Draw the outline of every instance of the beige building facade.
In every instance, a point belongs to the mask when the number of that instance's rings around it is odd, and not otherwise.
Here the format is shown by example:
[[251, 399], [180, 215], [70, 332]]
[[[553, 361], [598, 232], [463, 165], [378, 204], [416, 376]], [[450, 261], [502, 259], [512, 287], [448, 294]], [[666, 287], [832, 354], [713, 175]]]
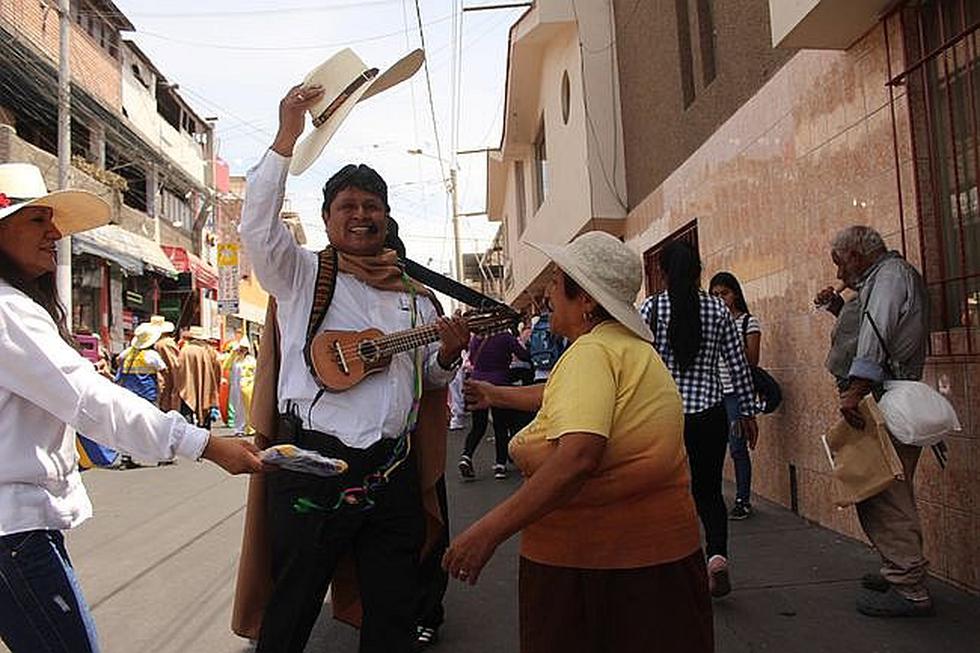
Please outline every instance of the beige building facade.
[[[621, 234], [626, 216], [624, 148], [618, 108], [618, 85], [610, 0], [598, 0], [586, 3], [567, 0], [541, 0], [528, 10], [511, 29], [504, 127], [501, 148], [488, 154], [488, 216], [501, 223], [501, 246], [504, 253], [503, 284], [505, 300], [521, 308], [539, 300], [544, 286], [546, 259], [525, 243], [569, 240], [580, 232], [602, 227]], [[591, 45], [587, 49], [579, 46], [583, 42]]]
[[[836, 281], [828, 243], [838, 230], [852, 224], [870, 224], [924, 273], [932, 303], [930, 354], [924, 380], [946, 395], [957, 410], [964, 431], [947, 438], [951, 458], [945, 470], [925, 451], [915, 480], [926, 550], [934, 574], [974, 591], [980, 591], [980, 323], [980, 203], [978, 196], [980, 93], [980, 5], [962, 0], [924, 2], [736, 0], [711, 3], [698, 0], [613, 0], [613, 11], [627, 206], [626, 218], [610, 229], [646, 258], [646, 292], [656, 292], [661, 283], [655, 269], [658, 248], [676, 236], [697, 244], [704, 266], [704, 284], [716, 271], [731, 271], [742, 281], [750, 308], [763, 324], [761, 363], [781, 381], [786, 399], [777, 413], [760, 418], [761, 440], [754, 457], [753, 491], [828, 527], [857, 538], [863, 537], [853, 509], [836, 510], [830, 468], [819, 438], [837, 419], [835, 384], [823, 366], [834, 318], [811, 307], [815, 291]], [[538, 213], [529, 222], [552, 242], [566, 241], [583, 229], [610, 226], [599, 221]], [[526, 291], [524, 273], [514, 275], [509, 301]], [[508, 187], [501, 177], [490, 176], [490, 197]], [[553, 193], [581, 193], [581, 188], [554, 188]], [[571, 46], [584, 52], [590, 43]]]

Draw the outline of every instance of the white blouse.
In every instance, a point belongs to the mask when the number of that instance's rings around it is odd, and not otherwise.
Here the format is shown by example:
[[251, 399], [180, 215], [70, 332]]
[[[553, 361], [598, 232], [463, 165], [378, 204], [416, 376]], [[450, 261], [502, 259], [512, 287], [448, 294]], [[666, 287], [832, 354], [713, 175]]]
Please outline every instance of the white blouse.
[[178, 456], [197, 460], [207, 444], [208, 432], [188, 424], [177, 412], [162, 413], [150, 403], [99, 375], [90, 362], [61, 339], [54, 321], [40, 305], [0, 279], [0, 536], [36, 529], [62, 530], [76, 526], [92, 515], [92, 507], [78, 472], [75, 444], [75, 429], [92, 439], [146, 460], [166, 460]]

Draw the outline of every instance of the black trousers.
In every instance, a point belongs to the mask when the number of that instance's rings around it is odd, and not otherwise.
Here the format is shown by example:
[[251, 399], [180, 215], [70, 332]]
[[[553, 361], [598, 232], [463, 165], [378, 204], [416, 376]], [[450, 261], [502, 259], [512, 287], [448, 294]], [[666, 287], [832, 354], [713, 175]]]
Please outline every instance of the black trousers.
[[722, 472], [728, 444], [728, 428], [727, 415], [722, 402], [704, 411], [685, 415], [684, 439], [690, 467], [692, 492], [696, 507], [705, 532], [707, 556], [721, 555], [727, 557], [728, 525], [727, 511], [722, 492]]
[[410, 653], [414, 641], [418, 592], [418, 561], [425, 530], [415, 459], [409, 456], [391, 476], [388, 484], [371, 496], [373, 507], [343, 505], [335, 510], [297, 511], [295, 505], [300, 498], [329, 509], [344, 489], [361, 485], [365, 476], [374, 472], [389, 459], [394, 441], [385, 439], [366, 450], [348, 448], [331, 436], [305, 430], [296, 437], [296, 445], [348, 461], [349, 468], [341, 477], [326, 478], [280, 470], [269, 475], [267, 501], [272, 539], [271, 548], [274, 589], [264, 617], [256, 653], [302, 653], [323, 604], [324, 597], [339, 560], [348, 552], [353, 552], [363, 608], [359, 653]]
[[445, 613], [443, 601], [447, 589], [449, 576], [442, 566], [442, 558], [449, 544], [449, 526], [448, 505], [445, 476], [441, 476], [435, 487], [444, 527], [432, 549], [421, 562], [419, 572], [419, 594], [417, 608], [417, 619], [418, 625], [430, 628], [438, 628], [444, 623]]
[[495, 447], [495, 463], [501, 465], [506, 464], [508, 459], [508, 448], [510, 436], [510, 414], [507, 410], [495, 407], [488, 409], [475, 410], [471, 412], [472, 418], [472, 427], [465, 440], [463, 455], [472, 457], [483, 438], [488, 424], [489, 413], [492, 412]]

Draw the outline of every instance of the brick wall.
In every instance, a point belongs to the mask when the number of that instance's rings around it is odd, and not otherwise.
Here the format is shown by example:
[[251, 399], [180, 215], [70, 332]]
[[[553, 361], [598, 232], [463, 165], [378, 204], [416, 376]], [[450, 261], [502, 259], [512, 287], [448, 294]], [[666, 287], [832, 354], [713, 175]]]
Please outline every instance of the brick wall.
[[[70, 64], [73, 81], [117, 112], [121, 113], [121, 71], [119, 61], [113, 58], [73, 22], [70, 40]], [[54, 67], [58, 67], [59, 47], [59, 19], [56, 5], [49, 1], [41, 0], [0, 0], [0, 20], [8, 30], [46, 56]]]

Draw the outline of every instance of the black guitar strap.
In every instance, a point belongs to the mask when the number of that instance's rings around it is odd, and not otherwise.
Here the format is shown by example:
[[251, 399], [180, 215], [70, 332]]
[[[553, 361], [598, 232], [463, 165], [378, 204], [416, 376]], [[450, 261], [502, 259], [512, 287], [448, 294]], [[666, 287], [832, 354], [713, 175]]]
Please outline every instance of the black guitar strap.
[[481, 310], [504, 307], [504, 304], [451, 278], [430, 269], [408, 258], [402, 258], [406, 274], [428, 287], [475, 308]]

